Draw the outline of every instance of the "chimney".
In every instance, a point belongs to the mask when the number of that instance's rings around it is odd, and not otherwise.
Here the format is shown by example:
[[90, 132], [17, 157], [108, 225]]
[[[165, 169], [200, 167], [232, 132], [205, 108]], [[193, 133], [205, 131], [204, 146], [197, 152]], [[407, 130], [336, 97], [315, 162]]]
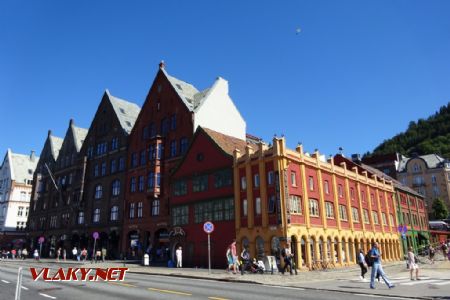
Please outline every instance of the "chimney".
[[69, 126], [72, 126], [74, 124], [74, 120], [72, 117], [69, 122]]
[[35, 155], [35, 151], [33, 150], [31, 150], [30, 157], [30, 161], [34, 162], [36, 157]]
[[352, 154], [351, 156], [351, 160], [355, 163], [360, 165], [361, 163], [361, 158], [360, 154]]
[[48, 137], [50, 137], [52, 133], [52, 131], [50, 130], [48, 130]]
[[166, 66], [164, 60], [161, 60], [159, 64], [159, 68], [161, 69], [165, 69]]

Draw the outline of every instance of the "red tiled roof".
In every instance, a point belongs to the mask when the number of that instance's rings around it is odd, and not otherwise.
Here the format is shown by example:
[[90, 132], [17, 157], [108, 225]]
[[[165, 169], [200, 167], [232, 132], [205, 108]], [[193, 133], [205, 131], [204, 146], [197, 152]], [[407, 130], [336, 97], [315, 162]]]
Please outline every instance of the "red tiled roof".
[[206, 134], [210, 136], [217, 145], [225, 152], [230, 155], [233, 155], [233, 151], [238, 148], [241, 152], [245, 152], [245, 147], [247, 146], [247, 142], [238, 138], [226, 135], [207, 128], [202, 128]]

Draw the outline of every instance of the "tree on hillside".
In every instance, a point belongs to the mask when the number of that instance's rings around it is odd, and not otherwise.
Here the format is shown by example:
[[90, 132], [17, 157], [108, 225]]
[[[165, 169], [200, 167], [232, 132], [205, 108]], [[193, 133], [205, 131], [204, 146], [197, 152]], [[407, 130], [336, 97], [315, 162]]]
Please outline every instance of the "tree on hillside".
[[435, 220], [445, 219], [448, 215], [449, 213], [447, 208], [445, 204], [441, 198], [437, 198], [433, 201], [432, 208], [432, 215]]

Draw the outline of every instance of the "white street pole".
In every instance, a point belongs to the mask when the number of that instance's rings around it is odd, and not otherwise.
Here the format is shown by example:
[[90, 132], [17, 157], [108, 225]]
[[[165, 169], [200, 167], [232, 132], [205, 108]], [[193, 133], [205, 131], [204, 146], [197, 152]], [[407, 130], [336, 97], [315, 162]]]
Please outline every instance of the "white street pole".
[[94, 239], [93, 253], [92, 257], [92, 261], [95, 261], [96, 262], [95, 252], [96, 244], [96, 239]]
[[16, 285], [15, 300], [20, 300], [21, 295], [22, 277], [22, 267], [19, 267], [18, 272], [17, 283]]
[[208, 262], [209, 270], [208, 274], [211, 274], [211, 263], [210, 248], [210, 234], [208, 234]]

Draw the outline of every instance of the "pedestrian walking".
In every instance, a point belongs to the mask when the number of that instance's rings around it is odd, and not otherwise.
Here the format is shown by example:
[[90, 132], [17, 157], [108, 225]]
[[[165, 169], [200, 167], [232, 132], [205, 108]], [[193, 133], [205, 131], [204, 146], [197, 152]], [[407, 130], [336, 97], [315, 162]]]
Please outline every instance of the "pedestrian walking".
[[234, 238], [233, 241], [230, 246], [232, 258], [233, 260], [233, 274], [236, 274], [236, 267], [238, 264], [238, 259], [236, 245], [236, 241]]
[[24, 248], [22, 251], [22, 259], [24, 260], [28, 257], [28, 253], [27, 248]]
[[35, 249], [33, 255], [33, 256], [35, 260], [39, 260], [39, 253], [37, 249]]
[[77, 256], [78, 251], [76, 245], [72, 250], [72, 256], [75, 261]]
[[430, 243], [429, 248], [429, 259], [431, 264], [434, 264], [435, 249], [434, 248]]
[[19, 248], [17, 252], [18, 253], [17, 257], [18, 259], [22, 259], [22, 249]]
[[84, 248], [83, 249], [81, 252], [81, 258], [84, 260], [82, 261], [86, 261], [87, 257], [87, 250], [88, 249]]
[[416, 276], [416, 280], [420, 280], [419, 275], [418, 277], [419, 268], [416, 261], [415, 255], [413, 251], [413, 249], [411, 246], [407, 249], [409, 250], [407, 255], [408, 259], [408, 263], [410, 271], [410, 279], [413, 280], [413, 273], [415, 269]]
[[250, 264], [250, 254], [248, 250], [248, 245], [244, 245], [243, 249], [240, 256], [241, 256], [242, 261], [241, 266], [241, 275], [244, 275], [245, 270], [246, 270], [249, 268]]
[[58, 248], [56, 254], [56, 260], [58, 263], [61, 255], [61, 248]]
[[13, 249], [11, 251], [11, 256], [13, 260], [16, 258], [16, 251], [17, 250]]
[[226, 255], [227, 264], [227, 268], [226, 270], [227, 272], [231, 271], [233, 263], [233, 259], [231, 251], [231, 246], [230, 244], [227, 248]]
[[104, 262], [106, 258], [107, 254], [107, 249], [103, 247], [101, 251], [102, 253], [102, 262]]
[[66, 261], [67, 252], [65, 248], [62, 250], [63, 256], [63, 261]]
[[364, 253], [362, 249], [359, 249], [358, 259], [358, 263], [361, 269], [361, 273], [360, 278], [361, 280], [365, 281], [365, 277], [364, 277], [368, 270], [368, 268], [367, 264], [365, 260]]
[[376, 276], [378, 272], [385, 282], [388, 287], [391, 288], [395, 287], [395, 285], [391, 283], [384, 272], [383, 267], [382, 269], [381, 259], [380, 259], [382, 255], [381, 251], [378, 249], [378, 245], [377, 241], [372, 243], [372, 248], [370, 251], [370, 256], [373, 261], [373, 264], [371, 272], [370, 288], [375, 290], [375, 276]]
[[282, 272], [283, 275], [289, 267], [290, 275], [293, 275], [292, 260], [292, 254], [289, 243], [286, 243], [286, 245], [281, 251], [281, 255], [284, 260], [284, 266]]
[[447, 260], [447, 252], [448, 248], [445, 242], [443, 241], [441, 245], [441, 248], [444, 260]]
[[176, 267], [178, 268], [182, 268], [182, 248], [180, 245], [176, 251], [175, 251], [176, 256], [176, 260], [177, 264]]

